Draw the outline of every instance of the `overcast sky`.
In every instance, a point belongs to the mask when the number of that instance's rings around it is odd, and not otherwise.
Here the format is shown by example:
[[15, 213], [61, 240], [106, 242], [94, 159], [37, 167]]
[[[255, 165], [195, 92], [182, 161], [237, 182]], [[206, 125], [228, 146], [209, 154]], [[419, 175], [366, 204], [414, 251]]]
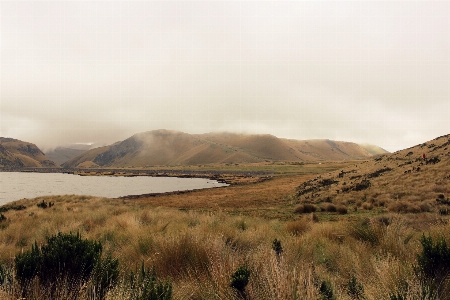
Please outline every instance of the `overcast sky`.
[[135, 133], [157, 129], [169, 129], [192, 133], [223, 131], [272, 134], [280, 137], [298, 139], [328, 139], [375, 144], [393, 152], [450, 133], [450, 2], [419, 1], [176, 1], [0, 1], [1, 32], [0, 136], [11, 137], [34, 143], [43, 149], [73, 143], [91, 142], [108, 144], [127, 138]]

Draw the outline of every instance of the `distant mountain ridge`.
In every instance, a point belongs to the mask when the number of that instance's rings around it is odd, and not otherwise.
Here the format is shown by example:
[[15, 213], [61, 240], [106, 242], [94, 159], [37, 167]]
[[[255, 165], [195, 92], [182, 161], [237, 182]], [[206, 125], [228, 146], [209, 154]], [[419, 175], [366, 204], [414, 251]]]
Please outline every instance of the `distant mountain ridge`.
[[189, 134], [177, 131], [161, 130], [155, 130], [136, 134], [124, 140], [111, 145], [89, 150], [71, 159], [63, 164], [64, 167], [140, 167], [160, 165], [191, 165], [221, 163], [254, 163], [268, 161], [294, 161], [298, 162], [305, 161], [330, 160], [350, 160], [370, 158], [372, 154], [361, 146], [355, 143], [326, 140], [299, 140], [283, 139], [267, 134], [258, 135], [226, 133]]
[[0, 137], [0, 167], [16, 168], [27, 167], [60, 167], [54, 162], [47, 158], [43, 152], [34, 144], [26, 142], [11, 138]]
[[88, 144], [71, 144], [73, 145], [69, 145], [61, 147], [57, 147], [54, 149], [52, 149], [44, 152], [47, 157], [49, 159], [60, 165], [73, 158], [93, 148], [92, 145]]

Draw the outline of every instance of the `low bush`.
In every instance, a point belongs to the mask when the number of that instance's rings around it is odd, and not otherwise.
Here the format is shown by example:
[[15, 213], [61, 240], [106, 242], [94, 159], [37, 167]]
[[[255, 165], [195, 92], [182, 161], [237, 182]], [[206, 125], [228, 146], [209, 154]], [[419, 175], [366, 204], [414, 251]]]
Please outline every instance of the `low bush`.
[[298, 205], [295, 209], [295, 213], [303, 214], [304, 213], [311, 213], [316, 211], [317, 209], [317, 207], [315, 205], [311, 204], [300, 204], [302, 205]]
[[129, 300], [168, 300], [172, 299], [172, 284], [170, 280], [162, 281], [157, 278], [156, 274], [155, 269], [149, 270], [144, 267], [143, 263], [140, 271], [135, 274], [131, 273], [129, 277], [128, 287], [129, 293]]
[[48, 203], [43, 200], [41, 200], [43, 201], [39, 203], [38, 202], [37, 207], [45, 209], [48, 207], [50, 208], [51, 207], [55, 204], [51, 202], [48, 202]]
[[103, 291], [102, 294], [106, 294], [107, 289], [114, 284], [118, 276], [118, 261], [108, 258], [101, 260], [102, 246], [100, 242], [81, 239], [80, 234], [68, 234], [58, 233], [58, 235], [49, 237], [46, 244], [39, 248], [36, 242], [32, 247], [31, 250], [18, 254], [15, 259], [16, 277], [21, 287], [23, 297], [26, 297], [29, 285], [36, 277], [43, 290], [46, 290], [50, 298], [60, 288], [59, 285], [64, 285], [64, 288], [70, 290], [69, 294], [76, 298], [80, 287], [91, 279], [94, 269], [96, 270], [94, 282], [99, 285], [98, 288]]
[[92, 281], [93, 287], [100, 300], [101, 299], [104, 299], [108, 291], [117, 284], [119, 277], [119, 260], [108, 255], [104, 258], [100, 258], [95, 267], [93, 271], [92, 277]]
[[442, 296], [447, 295], [450, 291], [450, 284], [448, 277], [450, 274], [450, 250], [444, 238], [439, 239], [434, 243], [431, 236], [422, 235], [420, 240], [422, 247], [422, 252], [417, 257], [417, 266], [416, 268], [419, 274], [423, 288], [428, 294], [429, 299], [443, 299]]
[[230, 286], [236, 289], [241, 295], [245, 294], [245, 288], [248, 284], [251, 272], [250, 271], [246, 266], [241, 266], [232, 274], [231, 278], [231, 282]]
[[274, 250], [278, 257], [279, 256], [282, 254], [283, 250], [281, 243], [278, 239], [274, 239], [272, 243], [272, 249]]
[[346, 214], [348, 213], [348, 209], [344, 206], [342, 205], [338, 205], [336, 209], [339, 214]]
[[13, 210], [18, 211], [26, 209], [27, 208], [23, 205], [4, 205], [6, 206], [1, 206], [0, 208], [0, 212], [8, 212], [6, 211]]
[[[389, 211], [399, 213], [418, 213], [422, 212], [422, 209], [418, 205], [404, 201], [398, 201], [391, 203], [388, 208]], [[425, 211], [430, 208], [427, 206], [422, 207], [426, 210]]]
[[319, 292], [321, 296], [320, 300], [332, 300], [336, 299], [334, 295], [333, 289], [331, 283], [327, 281], [322, 281], [321, 286], [320, 284]]
[[334, 204], [330, 203], [325, 203], [321, 205], [321, 209], [322, 211], [331, 212], [335, 212], [337, 211], [337, 207]]
[[351, 297], [349, 298], [357, 300], [361, 299], [364, 299], [364, 291], [363, 286], [359, 283], [357, 282], [356, 277], [352, 276], [352, 278], [348, 281], [347, 286], [347, 294]]
[[1, 263], [0, 264], [0, 287], [7, 284], [12, 282], [12, 277], [8, 269]]

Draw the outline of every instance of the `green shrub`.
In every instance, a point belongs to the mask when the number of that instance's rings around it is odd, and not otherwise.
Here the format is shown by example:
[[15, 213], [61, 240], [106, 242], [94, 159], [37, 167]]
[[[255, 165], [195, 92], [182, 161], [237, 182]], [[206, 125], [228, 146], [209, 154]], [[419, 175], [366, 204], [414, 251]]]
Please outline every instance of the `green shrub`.
[[320, 300], [334, 300], [335, 298], [332, 287], [330, 282], [326, 281], [322, 281], [319, 291], [319, 292], [321, 296]]
[[363, 297], [364, 291], [363, 286], [359, 283], [357, 281], [355, 277], [353, 275], [352, 277], [347, 284], [347, 293], [350, 297], [352, 299], [364, 299], [364, 295]]
[[100, 242], [85, 240], [81, 239], [80, 234], [68, 234], [58, 233], [58, 235], [49, 237], [46, 244], [39, 248], [36, 242], [33, 246], [31, 250], [17, 255], [15, 261], [16, 277], [22, 289], [22, 296], [26, 295], [29, 283], [35, 278], [39, 279], [39, 283], [43, 289], [50, 293], [49, 297], [59, 288], [70, 289], [70, 292], [75, 298], [80, 286], [92, 279], [100, 298], [104, 296], [109, 288], [115, 283], [118, 277], [118, 261], [109, 257], [101, 260], [102, 246]]
[[430, 298], [436, 296], [440, 299], [441, 294], [448, 292], [450, 288], [449, 284], [445, 282], [450, 273], [450, 248], [448, 247], [444, 238], [440, 238], [434, 243], [431, 236], [422, 235], [421, 239], [422, 251], [417, 257], [417, 270], [422, 283], [423, 290], [428, 294]]
[[246, 287], [249, 281], [249, 279], [251, 272], [244, 266], [240, 266], [232, 275], [231, 282], [230, 286], [234, 288], [240, 292], [241, 294], [244, 293]]
[[380, 244], [380, 231], [382, 228], [380, 225], [372, 224], [367, 219], [350, 225], [349, 230], [349, 234], [356, 239], [361, 241], [370, 243], [372, 247]]
[[17, 211], [26, 209], [26, 207], [22, 205], [4, 205], [6, 206], [1, 206], [0, 209], [1, 214], [2, 212], [6, 212], [10, 210], [15, 210]]
[[109, 255], [104, 258], [100, 258], [95, 267], [93, 271], [92, 280], [96, 293], [100, 299], [104, 299], [108, 290], [115, 286], [118, 280], [119, 276], [119, 263], [118, 259], [113, 258]]
[[390, 296], [390, 300], [406, 300], [406, 297], [405, 297], [400, 294], [393, 294], [391, 295]]
[[281, 243], [278, 239], [274, 239], [272, 243], [272, 249], [274, 250], [278, 257], [279, 256], [282, 254], [283, 250]]
[[72, 282], [86, 282], [89, 278], [95, 266], [99, 260], [102, 252], [102, 246], [100, 242], [86, 240], [82, 240], [80, 234], [75, 235], [71, 233], [67, 234], [58, 233], [58, 236], [53, 236], [47, 239], [47, 244], [42, 246], [41, 251], [41, 262], [38, 277], [42, 283], [52, 283], [62, 276]]
[[165, 282], [158, 280], [154, 268], [150, 271], [145, 269], [144, 264], [142, 264], [141, 270], [135, 274], [131, 273], [129, 279], [129, 288], [130, 292], [129, 299], [132, 300], [168, 300], [172, 299], [172, 284], [170, 280], [165, 281]]
[[9, 271], [4, 265], [0, 263], [0, 286], [2, 286], [12, 282], [12, 278]]
[[19, 254], [15, 257], [15, 265], [16, 277], [20, 285], [25, 289], [28, 284], [37, 274], [39, 268], [41, 264], [41, 252], [36, 242], [32, 246], [31, 251], [24, 252]]

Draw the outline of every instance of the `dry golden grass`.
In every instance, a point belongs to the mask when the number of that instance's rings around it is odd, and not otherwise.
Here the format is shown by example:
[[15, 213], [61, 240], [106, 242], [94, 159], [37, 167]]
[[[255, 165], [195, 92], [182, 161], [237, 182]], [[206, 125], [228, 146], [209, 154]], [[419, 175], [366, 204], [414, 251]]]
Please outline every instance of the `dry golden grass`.
[[[367, 175], [380, 169], [379, 161], [358, 164], [357, 171], [338, 178], [338, 172], [319, 175], [298, 175], [280, 176], [268, 181], [247, 185], [239, 185], [178, 195], [170, 195], [133, 200], [123, 200], [69, 195], [22, 200], [15, 203], [27, 206], [25, 210], [4, 212], [7, 220], [0, 223], [0, 262], [10, 268], [16, 254], [29, 249], [35, 240], [41, 246], [46, 238], [59, 232], [80, 232], [82, 237], [101, 241], [105, 252], [119, 259], [122, 275], [139, 267], [143, 261], [146, 267], [154, 267], [160, 278], [172, 278], [174, 299], [239, 299], [237, 292], [230, 287], [231, 274], [240, 266], [246, 265], [252, 273], [246, 291], [248, 299], [320, 299], [320, 287], [323, 282], [329, 282], [336, 299], [352, 299], [348, 292], [349, 281], [353, 278], [363, 287], [364, 299], [390, 299], [391, 295], [402, 292], [407, 299], [418, 299], [422, 290], [415, 269], [422, 234], [430, 235], [435, 239], [442, 237], [450, 244], [450, 228], [449, 217], [437, 212], [436, 198], [442, 199], [440, 206], [446, 206], [448, 186], [448, 159], [444, 155], [438, 164], [425, 166], [419, 173], [403, 173], [402, 167], [395, 171], [384, 172], [382, 176], [370, 178], [371, 186], [360, 191], [336, 192], [346, 186], [353, 185], [362, 180], [349, 180], [349, 176]], [[303, 195], [294, 195], [295, 188], [304, 182], [311, 185], [315, 182], [327, 183], [320, 189]], [[305, 214], [295, 213], [295, 209], [306, 204], [323, 207], [323, 211]], [[123, 294], [123, 285], [109, 292], [107, 299], [127, 299]], [[380, 163], [400, 164], [404, 161], [396, 158], [406, 154], [400, 153]], [[283, 251], [278, 255], [271, 247], [275, 239], [281, 242]], [[35, 206], [43, 201], [56, 203], [53, 207], [44, 209]], [[2, 290], [5, 299], [13, 299], [14, 292]], [[326, 179], [339, 181], [329, 185]], [[83, 299], [96, 299], [85, 295]]]
[[[46, 237], [61, 232], [80, 232], [83, 238], [99, 240], [103, 243], [105, 252], [119, 258], [123, 273], [138, 268], [143, 261], [147, 267], [153, 266], [161, 278], [172, 277], [175, 299], [237, 299], [237, 294], [230, 286], [231, 274], [241, 265], [247, 265], [252, 272], [247, 290], [249, 299], [312, 299], [319, 297], [320, 283], [326, 280], [332, 284], [334, 295], [339, 299], [350, 299], [345, 289], [352, 275], [363, 285], [366, 299], [389, 299], [388, 295], [399, 289], [402, 282], [413, 284], [408, 292], [413, 299], [418, 285], [413, 270], [422, 232], [426, 232], [435, 237], [443, 236], [450, 241], [450, 226], [446, 219], [427, 218], [411, 220], [398, 214], [383, 215], [364, 220], [353, 214], [352, 218], [343, 217], [332, 221], [312, 222], [312, 217], [286, 220], [264, 218], [242, 215], [231, 215], [224, 210], [200, 211], [153, 206], [140, 201], [135, 202], [83, 196], [57, 196], [18, 201], [28, 207], [24, 211], [6, 211], [7, 220], [2, 223], [0, 239], [0, 262], [9, 266], [16, 254], [29, 248], [35, 240], [40, 244], [44, 243]], [[283, 252], [279, 258], [271, 247], [275, 237], [282, 242]], [[117, 289], [109, 293], [108, 299], [125, 299]], [[35, 205], [43, 201], [56, 203], [52, 208], [42, 209]], [[412, 225], [422, 223], [424, 227], [417, 229]]]
[[[329, 211], [330, 204], [347, 206], [349, 211], [356, 209], [361, 212], [365, 211], [406, 213], [404, 214], [430, 212], [448, 214], [450, 206], [450, 136], [443, 136], [418, 146], [391, 154], [386, 154], [379, 156], [372, 160], [356, 162], [340, 170], [321, 175], [298, 186], [297, 191], [297, 200], [299, 205], [312, 203], [318, 205], [322, 210]], [[428, 160], [421, 159], [423, 152], [427, 154]]]

